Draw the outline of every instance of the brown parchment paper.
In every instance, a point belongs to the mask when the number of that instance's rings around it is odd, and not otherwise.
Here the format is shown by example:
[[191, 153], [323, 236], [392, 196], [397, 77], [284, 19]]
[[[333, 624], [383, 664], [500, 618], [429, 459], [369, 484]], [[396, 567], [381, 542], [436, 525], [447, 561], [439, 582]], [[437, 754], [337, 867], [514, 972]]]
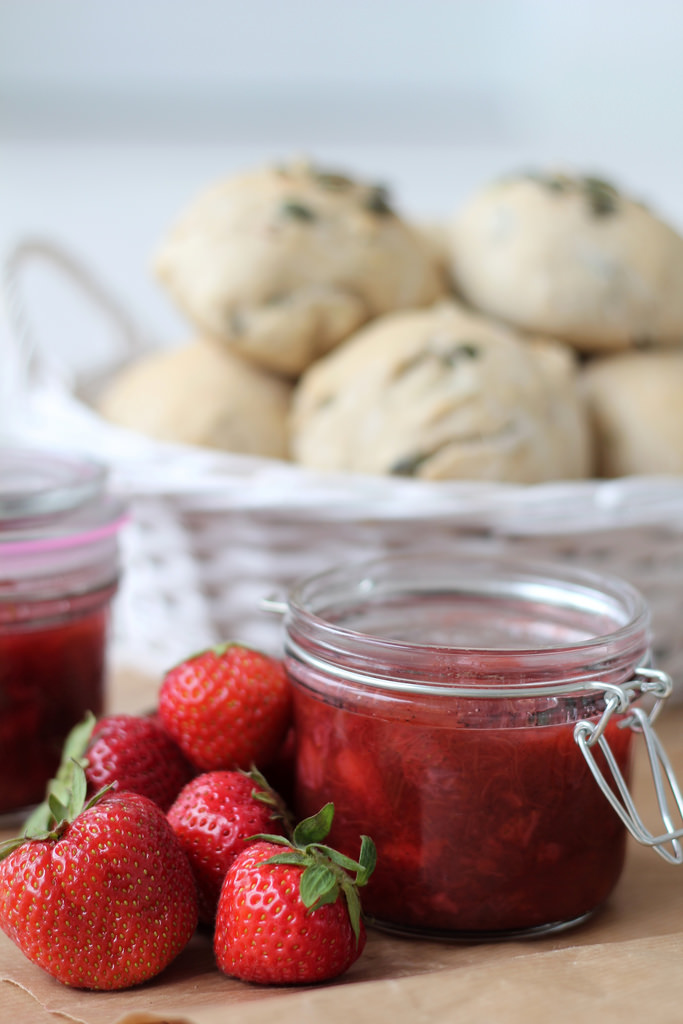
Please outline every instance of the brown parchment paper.
[[[226, 978], [215, 969], [209, 935], [198, 933], [180, 957], [158, 978], [139, 988], [117, 993], [92, 993], [69, 990], [28, 962], [6, 937], [0, 933], [0, 1020], [44, 1024], [67, 1020], [87, 1024], [255, 1024], [275, 1020], [283, 1024], [349, 1024], [349, 1020], [457, 1024], [476, 1021], [512, 1024], [565, 1024], [589, 1012], [602, 1022], [645, 1022], [649, 1024], [680, 1024], [683, 1020], [683, 866], [669, 865], [653, 852], [630, 841], [625, 873], [607, 906], [579, 929], [532, 941], [474, 945], [421, 942], [370, 932], [365, 953], [349, 972], [330, 984], [304, 988], [261, 988]], [[156, 682], [126, 672], [111, 682], [110, 708], [141, 711], [156, 702]], [[656, 727], [680, 780], [683, 776], [683, 706], [664, 710]], [[637, 744], [634, 792], [646, 824], [655, 830], [654, 801], [643, 748]]]

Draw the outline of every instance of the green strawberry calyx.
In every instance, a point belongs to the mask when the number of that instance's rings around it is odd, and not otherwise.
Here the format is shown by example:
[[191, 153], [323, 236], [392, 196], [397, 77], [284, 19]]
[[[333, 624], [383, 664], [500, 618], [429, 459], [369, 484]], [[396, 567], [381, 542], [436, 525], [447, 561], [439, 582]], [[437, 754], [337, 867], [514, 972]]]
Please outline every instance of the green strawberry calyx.
[[345, 899], [350, 921], [355, 938], [359, 941], [362, 910], [358, 889], [367, 883], [376, 866], [377, 856], [375, 844], [369, 836], [362, 835], [358, 862], [321, 842], [330, 831], [334, 815], [334, 805], [330, 802], [314, 815], [299, 822], [293, 830], [291, 839], [278, 835], [259, 834], [250, 838], [254, 840], [264, 840], [284, 847], [283, 852], [275, 854], [261, 863], [265, 864], [302, 866], [303, 870], [300, 881], [300, 898], [309, 912], [313, 912], [322, 905], [335, 903], [340, 895]]
[[35, 808], [25, 822], [21, 835], [0, 843], [0, 861], [27, 841], [57, 839], [71, 822], [83, 811], [97, 803], [113, 786], [105, 786], [88, 800], [87, 795], [87, 781], [85, 771], [87, 764], [86, 752], [89, 745], [96, 719], [92, 712], [88, 712], [82, 721], [76, 724], [66, 737], [60, 764], [55, 777], [48, 782], [44, 801]]
[[281, 821], [288, 835], [292, 834], [294, 823], [292, 816], [284, 800], [270, 784], [259, 768], [252, 764], [249, 770], [240, 770], [240, 774], [244, 775], [255, 784], [251, 794], [254, 799], [268, 807], [271, 812], [270, 816], [272, 820]]

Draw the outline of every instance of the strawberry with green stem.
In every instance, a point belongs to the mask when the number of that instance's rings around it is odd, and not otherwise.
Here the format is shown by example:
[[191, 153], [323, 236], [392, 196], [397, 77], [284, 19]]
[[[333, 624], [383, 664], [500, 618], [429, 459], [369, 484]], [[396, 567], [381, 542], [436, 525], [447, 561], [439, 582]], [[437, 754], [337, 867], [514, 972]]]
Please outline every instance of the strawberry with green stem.
[[66, 985], [87, 989], [112, 990], [138, 985], [160, 973], [183, 950], [198, 924], [197, 896], [190, 866], [162, 810], [144, 795], [107, 788], [88, 799], [83, 762], [72, 753], [82, 750], [83, 734], [92, 728], [91, 721], [78, 726], [67, 739], [63, 761], [55, 779], [49, 784], [46, 800], [26, 823], [24, 835], [0, 845], [0, 926], [29, 959]]
[[332, 824], [334, 808], [331, 803], [295, 827], [291, 840], [277, 835], [256, 835], [252, 844], [236, 858], [226, 875], [219, 900], [214, 939], [214, 950], [218, 966], [224, 973], [247, 981], [265, 984], [309, 984], [338, 976], [354, 963], [364, 949], [366, 937], [358, 889], [368, 882], [376, 863], [376, 848], [370, 837], [362, 836], [358, 862], [323, 844]]
[[281, 798], [273, 791], [264, 777], [256, 768], [249, 772], [221, 770], [199, 774], [184, 787], [167, 813], [168, 819], [191, 864], [198, 890], [200, 920], [208, 925], [213, 923], [223, 880], [229, 867], [254, 834], [265, 830], [284, 831], [288, 815]]

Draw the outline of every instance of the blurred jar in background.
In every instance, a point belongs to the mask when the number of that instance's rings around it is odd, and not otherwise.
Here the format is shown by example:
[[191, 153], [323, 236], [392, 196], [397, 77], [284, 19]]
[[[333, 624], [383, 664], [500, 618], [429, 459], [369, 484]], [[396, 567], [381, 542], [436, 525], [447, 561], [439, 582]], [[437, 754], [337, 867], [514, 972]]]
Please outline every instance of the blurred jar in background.
[[57, 768], [65, 735], [90, 710], [98, 714], [103, 708], [108, 626], [119, 575], [118, 532], [125, 518], [122, 502], [107, 493], [105, 466], [80, 456], [34, 449], [0, 448], [0, 817], [15, 817], [43, 798], [46, 784]]

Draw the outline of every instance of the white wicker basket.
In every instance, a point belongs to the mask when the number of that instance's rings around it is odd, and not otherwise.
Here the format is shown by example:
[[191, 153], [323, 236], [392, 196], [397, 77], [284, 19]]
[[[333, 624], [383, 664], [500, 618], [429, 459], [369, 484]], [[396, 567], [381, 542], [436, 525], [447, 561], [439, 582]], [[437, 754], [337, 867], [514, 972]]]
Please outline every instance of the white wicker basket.
[[[114, 663], [157, 674], [189, 652], [221, 639], [235, 638], [277, 653], [280, 643], [280, 621], [260, 607], [264, 598], [284, 593], [293, 580], [338, 563], [418, 545], [431, 550], [462, 544], [493, 551], [503, 550], [528, 559], [568, 563], [623, 576], [641, 589], [653, 612], [656, 664], [674, 675], [676, 700], [683, 697], [683, 479], [654, 477], [518, 486], [471, 482], [428, 483], [402, 479], [314, 473], [288, 463], [157, 443], [104, 423], [78, 395], [93, 385], [93, 378], [75, 380], [49, 366], [31, 342], [18, 285], [19, 269], [26, 259], [45, 258], [85, 286], [87, 294], [116, 315], [122, 328], [121, 359], [141, 345], [126, 314], [62, 251], [44, 243], [26, 244], [13, 253], [6, 267], [7, 324], [2, 338], [3, 436], [76, 448], [104, 458], [111, 466], [111, 485], [129, 500], [131, 519], [122, 536], [124, 576], [116, 606], [113, 652]], [[111, 365], [97, 369], [100, 376], [113, 372]]]

